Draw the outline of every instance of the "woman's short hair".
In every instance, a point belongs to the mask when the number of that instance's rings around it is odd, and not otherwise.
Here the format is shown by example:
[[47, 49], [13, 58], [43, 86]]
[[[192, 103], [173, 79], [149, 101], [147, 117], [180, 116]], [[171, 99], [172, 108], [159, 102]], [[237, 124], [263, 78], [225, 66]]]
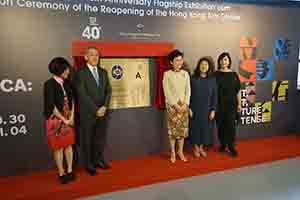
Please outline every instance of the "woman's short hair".
[[222, 52], [218, 58], [217, 62], [218, 66], [218, 69], [221, 69], [222, 68], [221, 63], [221, 61], [224, 59], [222, 58], [228, 57], [229, 61], [229, 65], [228, 68], [231, 68], [232, 60], [230, 54], [227, 52], [223, 52], [223, 54]]
[[208, 67], [207, 76], [208, 77], [213, 74], [215, 67], [215, 65], [212, 57], [208, 56], [206, 56], [201, 58], [200, 58], [197, 64], [193, 74], [194, 77], [199, 78], [200, 76], [200, 64], [204, 61], [206, 61], [208, 63]]
[[50, 62], [48, 66], [49, 72], [57, 76], [60, 76], [66, 69], [71, 67], [71, 66], [67, 60], [65, 58], [61, 57], [56, 57], [54, 58], [50, 61]]
[[172, 61], [177, 57], [181, 56], [182, 58], [184, 55], [185, 54], [177, 49], [173, 50], [173, 51], [169, 53], [168, 57], [168, 61], [170, 62], [174, 62]]

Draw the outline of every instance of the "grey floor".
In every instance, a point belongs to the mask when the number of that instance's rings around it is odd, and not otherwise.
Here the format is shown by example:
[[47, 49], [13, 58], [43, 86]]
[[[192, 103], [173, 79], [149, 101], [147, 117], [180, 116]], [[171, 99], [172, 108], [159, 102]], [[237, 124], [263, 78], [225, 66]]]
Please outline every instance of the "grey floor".
[[82, 200], [195, 200], [193, 199], [202, 200], [258, 200], [300, 200], [300, 157], [297, 158], [273, 162], [271, 163], [231, 170], [216, 173], [212, 173], [207, 175], [198, 176], [157, 184], [136, 188], [124, 191], [109, 193], [101, 195], [84, 198]]

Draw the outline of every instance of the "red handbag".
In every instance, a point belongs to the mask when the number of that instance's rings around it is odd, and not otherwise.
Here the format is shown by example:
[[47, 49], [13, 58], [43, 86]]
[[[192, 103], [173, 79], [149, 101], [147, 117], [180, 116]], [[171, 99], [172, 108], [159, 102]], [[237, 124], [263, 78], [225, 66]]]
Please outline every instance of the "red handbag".
[[62, 148], [75, 143], [75, 132], [74, 128], [66, 125], [61, 120], [56, 117], [50, 117], [46, 122], [47, 137], [48, 143], [51, 148], [55, 150], [56, 149]]
[[46, 123], [47, 129], [47, 135], [54, 135], [58, 136], [61, 132], [62, 129], [64, 125], [62, 121], [63, 120], [61, 120], [56, 117], [52, 117], [48, 119]]

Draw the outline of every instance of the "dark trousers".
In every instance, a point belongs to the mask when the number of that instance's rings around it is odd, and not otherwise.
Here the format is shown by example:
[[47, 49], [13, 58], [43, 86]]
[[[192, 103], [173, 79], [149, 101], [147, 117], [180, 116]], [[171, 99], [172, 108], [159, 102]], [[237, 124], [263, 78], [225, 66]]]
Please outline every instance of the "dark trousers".
[[227, 147], [231, 150], [232, 149], [234, 149], [235, 140], [236, 136], [236, 128], [235, 119], [226, 119], [222, 118], [224, 119], [219, 119], [217, 120], [218, 132], [218, 136], [220, 144], [224, 147], [228, 146]]
[[107, 134], [106, 131], [106, 120], [107, 119], [103, 118], [101, 119], [93, 120], [92, 119], [90, 123], [88, 122], [81, 123], [81, 142], [83, 152], [83, 156], [84, 164], [85, 168], [89, 170], [95, 170], [96, 166], [95, 165], [100, 162], [104, 160], [104, 147], [106, 143]]

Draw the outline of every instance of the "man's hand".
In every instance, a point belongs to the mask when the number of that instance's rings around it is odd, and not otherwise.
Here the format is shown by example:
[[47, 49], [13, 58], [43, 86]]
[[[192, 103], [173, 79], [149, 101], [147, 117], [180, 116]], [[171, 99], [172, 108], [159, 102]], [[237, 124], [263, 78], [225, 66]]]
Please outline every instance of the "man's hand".
[[212, 120], [215, 118], [215, 111], [211, 111], [209, 114], [209, 119]]
[[101, 106], [96, 113], [96, 116], [99, 117], [104, 117], [105, 113], [106, 113], [106, 109], [108, 109], [104, 106]]

